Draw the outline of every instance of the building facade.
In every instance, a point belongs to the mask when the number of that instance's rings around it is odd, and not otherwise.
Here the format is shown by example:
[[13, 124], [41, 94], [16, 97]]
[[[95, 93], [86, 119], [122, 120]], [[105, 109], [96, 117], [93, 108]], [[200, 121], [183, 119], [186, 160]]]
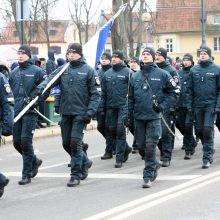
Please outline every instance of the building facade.
[[[166, 48], [170, 56], [174, 57], [182, 57], [185, 53], [189, 53], [193, 54], [195, 59], [197, 56], [197, 49], [199, 49], [201, 45], [202, 40], [201, 33], [202, 29], [201, 18], [201, 0], [161, 0], [157, 0], [157, 10], [155, 18], [156, 25], [155, 26], [156, 28], [154, 34], [154, 46], [156, 49], [160, 47]], [[207, 0], [205, 5], [206, 11], [206, 44], [212, 49], [214, 58], [216, 62], [220, 64], [220, 7], [219, 0]]]

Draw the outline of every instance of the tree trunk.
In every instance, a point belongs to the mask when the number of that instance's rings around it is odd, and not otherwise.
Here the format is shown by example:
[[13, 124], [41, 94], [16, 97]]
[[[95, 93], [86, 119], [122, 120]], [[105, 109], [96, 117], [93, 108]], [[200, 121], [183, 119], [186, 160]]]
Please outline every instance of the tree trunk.
[[[125, 26], [125, 18], [121, 13], [118, 18], [114, 21], [114, 24], [111, 30], [112, 45], [112, 49], [113, 51], [117, 49], [123, 51], [125, 57], [127, 57], [127, 42]], [[121, 0], [113, 0], [112, 2], [112, 6], [113, 14], [117, 13], [117, 12], [119, 8], [123, 3]]]

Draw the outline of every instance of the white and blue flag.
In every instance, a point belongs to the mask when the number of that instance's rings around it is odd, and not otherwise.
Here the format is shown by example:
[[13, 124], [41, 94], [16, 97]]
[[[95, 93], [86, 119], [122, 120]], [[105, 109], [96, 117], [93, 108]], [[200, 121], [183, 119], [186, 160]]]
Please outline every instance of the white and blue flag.
[[83, 47], [83, 53], [86, 59], [86, 61], [91, 67], [96, 68], [96, 66], [99, 61], [104, 49], [108, 36], [108, 34], [112, 26], [115, 19], [116, 18], [117, 18], [122, 11], [124, 11], [127, 5], [128, 4], [123, 4], [125, 5], [122, 5], [117, 13], [98, 31], [96, 33]]

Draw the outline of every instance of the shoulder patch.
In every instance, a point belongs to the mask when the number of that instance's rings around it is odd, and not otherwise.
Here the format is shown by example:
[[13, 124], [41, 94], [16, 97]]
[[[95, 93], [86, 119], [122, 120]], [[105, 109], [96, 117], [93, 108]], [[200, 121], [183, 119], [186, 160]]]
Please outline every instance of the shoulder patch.
[[98, 76], [95, 76], [95, 80], [97, 85], [100, 85], [100, 81]]
[[5, 89], [6, 93], [11, 93], [11, 89], [9, 84], [4, 84]]

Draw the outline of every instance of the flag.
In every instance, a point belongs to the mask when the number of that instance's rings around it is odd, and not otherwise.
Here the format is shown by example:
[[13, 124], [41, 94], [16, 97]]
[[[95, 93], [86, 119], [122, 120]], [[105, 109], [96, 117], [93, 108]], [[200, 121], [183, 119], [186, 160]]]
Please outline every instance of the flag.
[[96, 66], [99, 61], [104, 49], [108, 36], [108, 34], [113, 24], [115, 19], [119, 16], [120, 13], [124, 11], [127, 5], [128, 4], [123, 4], [118, 11], [103, 27], [99, 29], [96, 33], [83, 47], [83, 53], [85, 57], [87, 62], [91, 67], [96, 68]]

